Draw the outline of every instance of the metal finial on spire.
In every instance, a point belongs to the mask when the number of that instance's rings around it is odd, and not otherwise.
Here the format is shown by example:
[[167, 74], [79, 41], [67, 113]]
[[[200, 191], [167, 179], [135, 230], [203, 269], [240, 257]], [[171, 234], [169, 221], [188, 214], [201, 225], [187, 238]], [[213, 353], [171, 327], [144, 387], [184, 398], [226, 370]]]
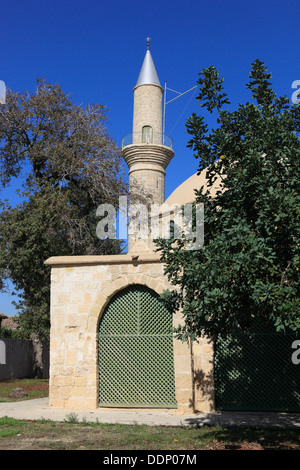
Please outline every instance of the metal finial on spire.
[[146, 37], [147, 43], [147, 50], [144, 59], [143, 63], [136, 86], [138, 85], [145, 84], [155, 84], [161, 86], [159, 80], [153, 61], [149, 47], [150, 37]]

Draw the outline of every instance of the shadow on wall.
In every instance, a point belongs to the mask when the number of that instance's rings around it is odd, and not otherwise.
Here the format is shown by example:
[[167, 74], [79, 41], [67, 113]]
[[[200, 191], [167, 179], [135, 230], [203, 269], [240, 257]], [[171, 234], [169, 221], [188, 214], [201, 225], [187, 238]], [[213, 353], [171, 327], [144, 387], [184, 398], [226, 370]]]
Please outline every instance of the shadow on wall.
[[194, 372], [194, 378], [195, 400], [195, 412], [199, 411], [198, 409], [201, 402], [205, 397], [205, 402], [211, 403], [211, 407], [210, 411], [213, 412], [215, 409], [214, 405], [215, 401], [215, 394], [214, 381], [213, 372], [206, 374], [200, 369], [195, 369]]

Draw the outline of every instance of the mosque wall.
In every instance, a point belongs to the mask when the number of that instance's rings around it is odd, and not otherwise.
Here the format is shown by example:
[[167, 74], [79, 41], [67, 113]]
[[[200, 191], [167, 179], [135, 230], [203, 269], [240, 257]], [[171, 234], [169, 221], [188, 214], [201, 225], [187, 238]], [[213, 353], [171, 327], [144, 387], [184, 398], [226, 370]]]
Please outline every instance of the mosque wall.
[[[47, 264], [52, 265], [51, 282], [50, 386], [50, 406], [68, 409], [94, 409], [98, 407], [99, 370], [98, 365], [98, 335], [99, 323], [105, 307], [115, 293], [129, 285], [136, 284], [146, 285], [159, 294], [169, 287], [168, 283], [163, 273], [163, 266], [156, 254], [144, 254], [134, 261], [130, 255], [85, 257], [56, 257], [48, 260]], [[197, 344], [189, 345], [180, 341], [174, 337], [173, 343], [174, 351], [174, 370], [176, 398], [179, 412], [213, 411], [213, 397], [210, 388], [212, 368], [212, 348], [208, 341], [202, 340]], [[182, 317], [178, 312], [173, 319], [173, 326], [178, 326]]]

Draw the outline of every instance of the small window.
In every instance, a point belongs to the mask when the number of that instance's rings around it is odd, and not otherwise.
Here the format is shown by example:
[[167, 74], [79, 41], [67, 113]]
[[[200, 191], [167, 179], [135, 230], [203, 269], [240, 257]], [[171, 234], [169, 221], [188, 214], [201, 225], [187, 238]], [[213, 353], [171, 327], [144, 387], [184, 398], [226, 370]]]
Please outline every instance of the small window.
[[170, 226], [169, 224], [170, 233], [169, 231], [170, 235], [170, 239], [174, 239], [175, 237], [175, 225], [174, 220], [170, 220]]
[[144, 126], [142, 129], [142, 143], [152, 143], [152, 135], [153, 137], [152, 127], [150, 126]]

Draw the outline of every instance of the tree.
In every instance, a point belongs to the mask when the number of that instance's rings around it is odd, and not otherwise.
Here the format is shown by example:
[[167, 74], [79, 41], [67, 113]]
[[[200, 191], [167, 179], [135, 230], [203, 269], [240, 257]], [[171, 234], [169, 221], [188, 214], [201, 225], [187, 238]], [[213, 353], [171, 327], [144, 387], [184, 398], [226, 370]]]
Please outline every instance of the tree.
[[48, 84], [43, 80], [37, 80], [36, 93], [8, 91], [5, 105], [0, 106], [0, 187], [6, 187], [13, 179], [22, 178], [23, 186], [19, 194], [22, 200], [15, 208], [7, 201], [1, 202], [2, 212], [0, 216], [0, 277], [3, 289], [7, 280], [11, 280], [22, 297], [18, 305], [20, 312], [19, 318], [23, 329], [29, 334], [34, 331], [47, 338], [49, 331], [49, 289], [50, 285], [49, 268], [43, 264], [48, 257], [58, 255], [111, 254], [120, 253], [121, 242], [117, 240], [100, 240], [96, 235], [96, 226], [99, 219], [95, 216], [98, 205], [106, 202], [116, 206], [120, 194], [127, 194], [127, 183], [123, 169], [123, 162], [120, 151], [108, 132], [106, 125], [107, 118], [104, 106], [95, 103], [86, 107], [75, 105], [59, 86]]
[[215, 340], [218, 335], [248, 330], [256, 320], [271, 322], [279, 330], [297, 330], [300, 326], [299, 284], [300, 196], [299, 192], [300, 170], [300, 147], [299, 142], [300, 120], [300, 106], [292, 105], [287, 97], [276, 97], [270, 82], [271, 77], [262, 61], [256, 60], [251, 67], [250, 80], [246, 87], [252, 94], [252, 100], [231, 111], [228, 97], [223, 88], [223, 80], [213, 65], [200, 72], [198, 102], [216, 119], [217, 127], [210, 131], [204, 117], [193, 113], [186, 123], [187, 131], [191, 136], [188, 146], [199, 161], [199, 171], [206, 169], [207, 189], [195, 188], [195, 203], [204, 205], [204, 246], [198, 251], [188, 251], [185, 236], [181, 240], [163, 239], [157, 241], [157, 248], [165, 265], [165, 273], [174, 287], [163, 294], [163, 300], [172, 312], [182, 309], [183, 323], [176, 331], [181, 340], [193, 339], [207, 334]]

